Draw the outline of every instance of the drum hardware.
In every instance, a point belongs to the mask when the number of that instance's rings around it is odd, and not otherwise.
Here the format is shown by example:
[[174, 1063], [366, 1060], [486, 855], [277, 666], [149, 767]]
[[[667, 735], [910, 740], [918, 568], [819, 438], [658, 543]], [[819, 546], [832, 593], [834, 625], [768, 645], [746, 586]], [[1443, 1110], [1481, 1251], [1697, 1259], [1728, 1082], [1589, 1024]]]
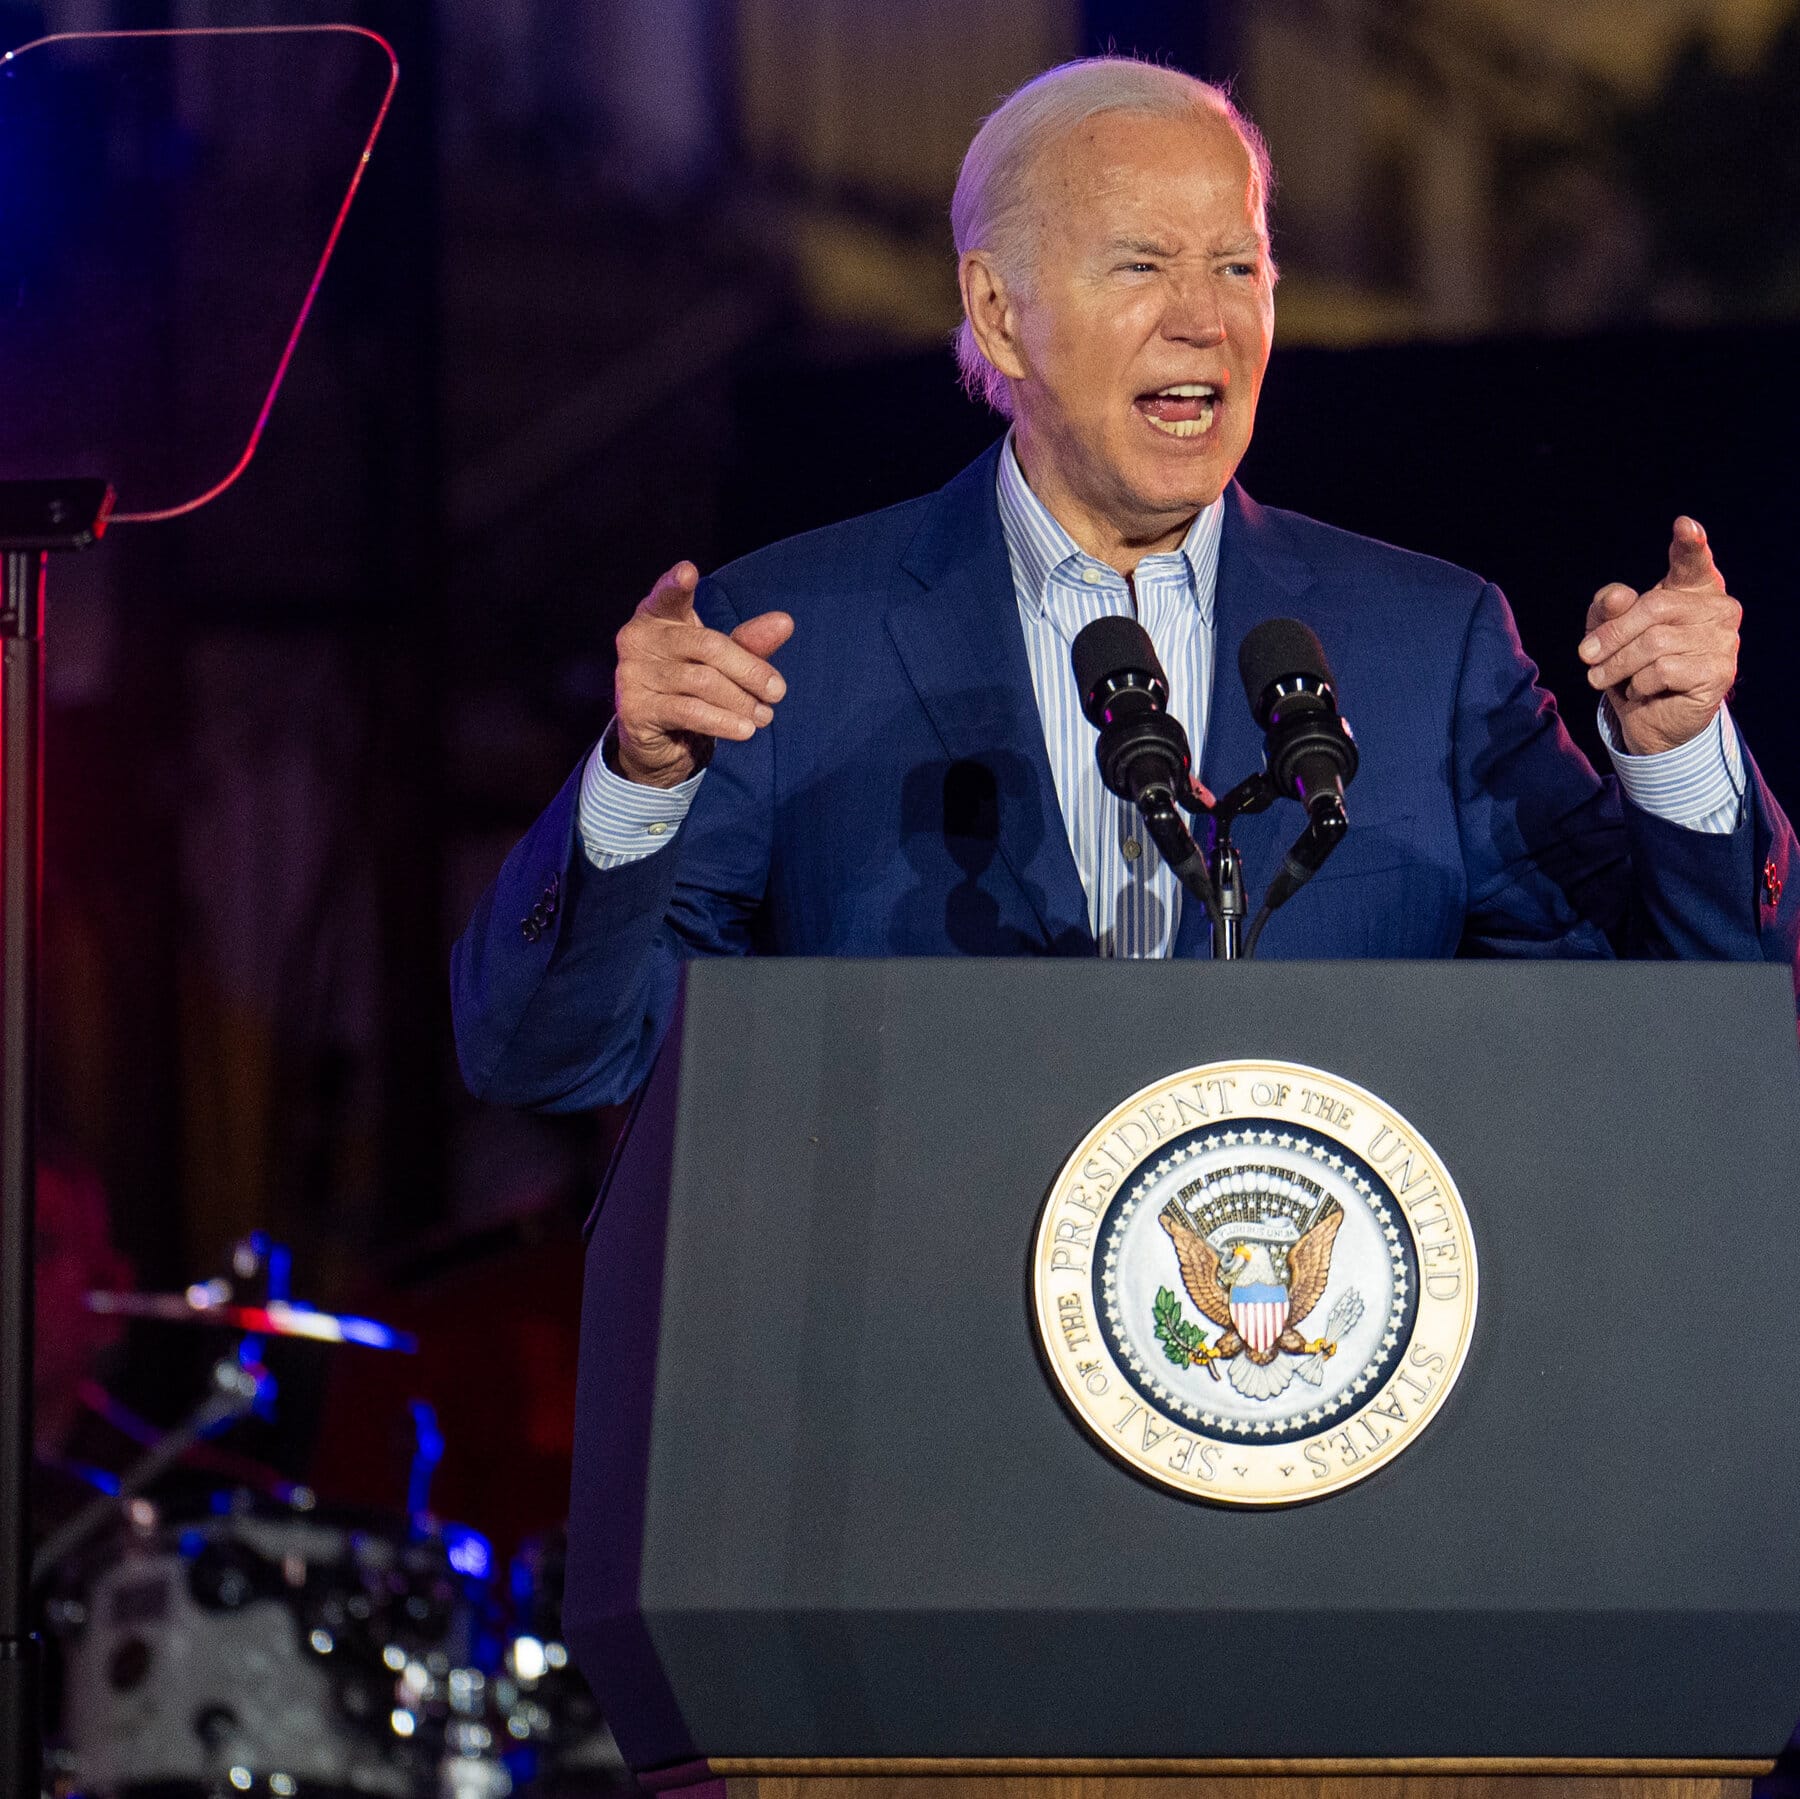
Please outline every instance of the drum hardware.
[[[262, 1233], [254, 1233], [233, 1246], [232, 1279], [217, 1277], [191, 1285], [179, 1294], [146, 1294], [97, 1291], [86, 1294], [87, 1307], [97, 1313], [192, 1325], [208, 1325], [246, 1333], [411, 1353], [417, 1349], [415, 1337], [368, 1318], [329, 1312], [292, 1300], [289, 1295], [289, 1252]], [[247, 1300], [239, 1289], [246, 1284], [260, 1285], [262, 1292]]]
[[431, 1478], [444, 1453], [443, 1433], [428, 1401], [408, 1402], [414, 1443], [404, 1512], [353, 1516], [329, 1510], [306, 1487], [221, 1491], [201, 1516], [183, 1515], [147, 1491], [200, 1441], [275, 1403], [275, 1385], [256, 1357], [263, 1335], [411, 1351], [415, 1340], [383, 1323], [299, 1305], [289, 1297], [287, 1251], [258, 1234], [234, 1247], [228, 1273], [172, 1294], [90, 1294], [95, 1311], [238, 1332], [239, 1340], [212, 1367], [207, 1395], [182, 1424], [149, 1444], [113, 1494], [88, 1502], [44, 1544], [34, 1566], [45, 1622], [60, 1647], [64, 1671], [63, 1730], [51, 1764], [65, 1788], [98, 1799], [504, 1799], [509, 1793], [630, 1787], [630, 1777], [561, 1637], [562, 1538], [557, 1532], [528, 1543], [513, 1570], [513, 1607], [503, 1619], [493, 1596], [492, 1550], [478, 1531], [438, 1522], [429, 1509]]
[[[365, 1799], [436, 1799], [447, 1766], [495, 1760], [480, 1732], [481, 1698], [472, 1668], [485, 1592], [449, 1563], [454, 1537], [417, 1538], [403, 1525], [282, 1507], [245, 1494], [221, 1496], [203, 1518], [178, 1517], [141, 1498], [130, 1504], [108, 1541], [70, 1571], [44, 1611], [63, 1651], [65, 1697], [60, 1761], [84, 1792], [127, 1795], [152, 1788], [195, 1795], [363, 1795]], [[505, 1788], [484, 1774], [483, 1799], [496, 1799]], [[475, 1774], [458, 1767], [462, 1790], [473, 1795]]]
[[153, 1445], [118, 1479], [116, 1492], [99, 1492], [44, 1541], [33, 1558], [31, 1578], [36, 1589], [114, 1519], [120, 1508], [175, 1466], [193, 1445], [239, 1421], [263, 1404], [272, 1403], [275, 1385], [261, 1365], [233, 1353], [213, 1364], [209, 1394], [187, 1417]]

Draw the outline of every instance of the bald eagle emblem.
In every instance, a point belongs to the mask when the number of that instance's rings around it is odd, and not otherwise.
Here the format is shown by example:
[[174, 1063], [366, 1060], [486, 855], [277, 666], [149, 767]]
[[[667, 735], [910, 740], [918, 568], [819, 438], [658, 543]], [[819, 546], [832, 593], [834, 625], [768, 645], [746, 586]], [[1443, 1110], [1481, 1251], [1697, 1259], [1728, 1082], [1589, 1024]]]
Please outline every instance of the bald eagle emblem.
[[1183, 1366], [1204, 1366], [1216, 1381], [1222, 1363], [1234, 1388], [1252, 1400], [1271, 1400], [1285, 1391], [1297, 1373], [1316, 1386], [1322, 1381], [1324, 1363], [1363, 1312], [1361, 1296], [1351, 1287], [1334, 1304], [1323, 1335], [1308, 1339], [1299, 1329], [1319, 1304], [1330, 1282], [1333, 1247], [1344, 1215], [1336, 1199], [1321, 1194], [1313, 1206], [1301, 1209], [1288, 1194], [1259, 1196], [1240, 1178], [1222, 1183], [1232, 1191], [1212, 1194], [1196, 1217], [1178, 1196], [1165, 1203], [1158, 1217], [1172, 1243], [1187, 1297], [1223, 1333], [1209, 1344], [1202, 1329], [1181, 1317], [1179, 1301], [1170, 1289], [1159, 1290], [1155, 1304], [1156, 1335], [1169, 1359]]
[[1451, 1173], [1417, 1130], [1378, 1095], [1325, 1070], [1271, 1060], [1239, 1060], [1180, 1070], [1116, 1105], [1069, 1154], [1040, 1211], [1030, 1266], [1038, 1348], [1060, 1397], [1096, 1444], [1136, 1472], [1185, 1498], [1236, 1505], [1282, 1505], [1341, 1490], [1389, 1462], [1436, 1416], [1469, 1351], [1477, 1301], [1476, 1241]]

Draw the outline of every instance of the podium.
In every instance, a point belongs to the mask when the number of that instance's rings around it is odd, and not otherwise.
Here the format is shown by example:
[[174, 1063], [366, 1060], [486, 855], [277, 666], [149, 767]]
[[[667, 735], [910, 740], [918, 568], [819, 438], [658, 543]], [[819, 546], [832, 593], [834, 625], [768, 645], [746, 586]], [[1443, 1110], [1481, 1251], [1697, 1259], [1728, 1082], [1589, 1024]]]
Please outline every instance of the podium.
[[[1793, 1373], [1800, 1328], [1800, 1066], [1790, 974], [1767, 966], [1568, 963], [1175, 963], [745, 960], [691, 965], [678, 1017], [597, 1204], [586, 1269], [566, 1631], [628, 1758], [655, 1785], [713, 1777], [768, 1799], [928, 1799], [971, 1781], [990, 1799], [1143, 1799], [1147, 1792], [1268, 1796], [1747, 1793], [1800, 1715], [1800, 1447]], [[1029, 1273], [1040, 1208], [1072, 1149], [1129, 1094], [1182, 1069], [1245, 1057], [1283, 1058], [1360, 1084], [1406, 1116], [1454, 1176], [1480, 1253], [1480, 1303], [1459, 1384], [1414, 1443], [1363, 1481], [1307, 1503], [1252, 1509], [1201, 1502], [1141, 1478], [1095, 1443], [1058, 1396], [1037, 1343]]]

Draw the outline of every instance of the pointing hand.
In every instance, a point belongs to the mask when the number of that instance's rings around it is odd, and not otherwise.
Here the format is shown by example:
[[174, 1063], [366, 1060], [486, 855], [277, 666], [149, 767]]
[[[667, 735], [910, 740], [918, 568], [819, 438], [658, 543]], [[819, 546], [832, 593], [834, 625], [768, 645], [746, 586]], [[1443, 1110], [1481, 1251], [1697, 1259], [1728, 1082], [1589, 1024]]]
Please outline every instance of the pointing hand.
[[786, 613], [771, 611], [748, 620], [728, 635], [705, 627], [697, 618], [693, 602], [700, 575], [692, 562], [681, 561], [664, 574], [618, 634], [615, 697], [618, 772], [639, 785], [673, 787], [707, 765], [718, 737], [744, 741], [773, 720], [773, 708], [786, 691], [785, 681], [767, 660], [792, 635], [794, 622]]
[[1709, 726], [1736, 679], [1742, 607], [1728, 594], [1700, 523], [1684, 515], [1675, 521], [1665, 577], [1641, 594], [1617, 582], [1599, 589], [1587, 613], [1586, 636], [1578, 649], [1592, 686], [1605, 693], [1626, 751], [1645, 755], [1680, 746]]

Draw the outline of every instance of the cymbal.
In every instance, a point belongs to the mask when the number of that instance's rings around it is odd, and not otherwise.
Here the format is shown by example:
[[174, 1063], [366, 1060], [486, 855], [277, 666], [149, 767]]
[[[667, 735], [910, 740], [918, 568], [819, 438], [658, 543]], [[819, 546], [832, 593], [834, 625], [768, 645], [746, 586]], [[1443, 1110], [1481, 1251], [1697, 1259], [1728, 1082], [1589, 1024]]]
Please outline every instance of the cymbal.
[[200, 1283], [180, 1294], [149, 1294], [91, 1291], [85, 1296], [88, 1309], [96, 1313], [217, 1327], [263, 1335], [331, 1343], [349, 1343], [377, 1349], [413, 1353], [418, 1349], [415, 1336], [371, 1319], [332, 1313], [285, 1301], [271, 1301], [263, 1305], [234, 1305], [218, 1295], [223, 1282]]

